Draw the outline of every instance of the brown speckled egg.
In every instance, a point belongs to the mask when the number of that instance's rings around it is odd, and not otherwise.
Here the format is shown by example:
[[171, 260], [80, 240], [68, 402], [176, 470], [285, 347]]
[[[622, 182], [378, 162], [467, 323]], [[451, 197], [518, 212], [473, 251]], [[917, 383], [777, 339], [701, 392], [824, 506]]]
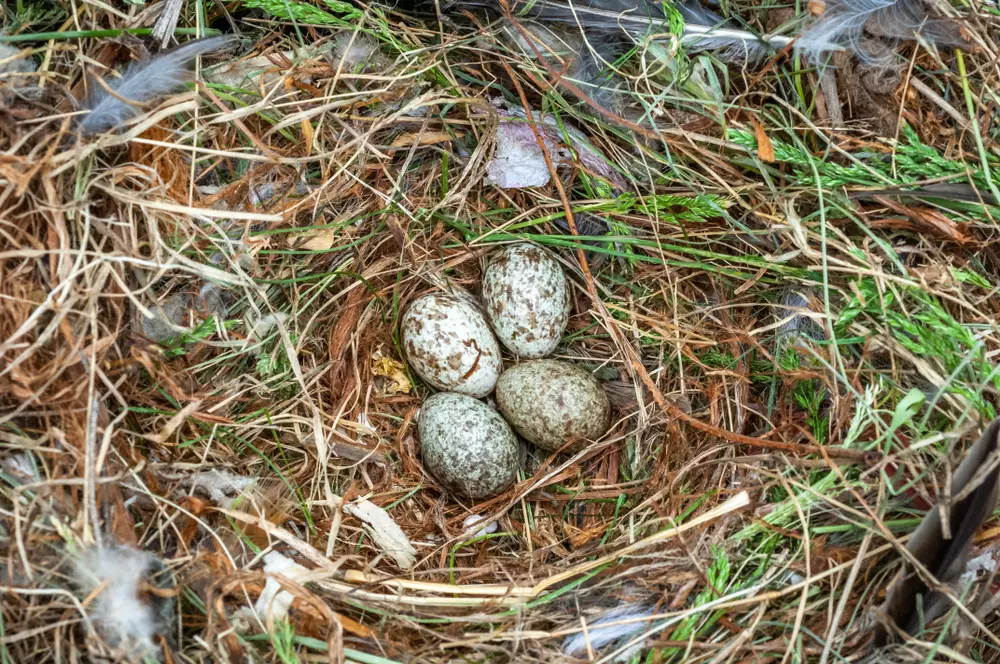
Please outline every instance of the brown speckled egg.
[[600, 383], [587, 371], [571, 363], [555, 360], [537, 360], [522, 363], [505, 371], [499, 379], [495, 397], [500, 411], [511, 426], [528, 441], [546, 450], [555, 451], [570, 443], [567, 451], [578, 450], [588, 442], [598, 439], [606, 433], [610, 425], [610, 403]]
[[439, 390], [456, 392], [475, 397], [484, 397], [493, 390], [501, 370], [501, 360], [499, 346], [481, 312], [471, 303], [461, 298], [441, 293], [434, 293], [417, 298], [404, 314], [401, 324], [402, 342], [409, 364], [422, 379]]
[[418, 424], [422, 460], [425, 468], [449, 491], [477, 500], [499, 494], [513, 484], [518, 468], [518, 444], [515, 436], [501, 416], [482, 402], [464, 395], [452, 393], [438, 393], [427, 399], [421, 407]]
[[541, 358], [556, 350], [568, 323], [570, 310], [570, 294], [566, 278], [558, 262], [542, 249], [530, 244], [523, 243], [509, 246], [491, 258], [484, 276], [482, 291], [488, 318], [500, 342], [516, 355], [525, 358]]

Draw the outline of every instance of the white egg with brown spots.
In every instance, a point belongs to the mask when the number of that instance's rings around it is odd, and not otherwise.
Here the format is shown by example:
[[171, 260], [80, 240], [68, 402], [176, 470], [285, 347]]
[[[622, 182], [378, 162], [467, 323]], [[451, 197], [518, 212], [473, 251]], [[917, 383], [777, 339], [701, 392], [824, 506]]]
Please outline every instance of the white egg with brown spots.
[[573, 364], [557, 360], [536, 360], [522, 363], [505, 371], [499, 379], [495, 397], [500, 411], [508, 423], [523, 437], [540, 448], [550, 451], [575, 451], [602, 437], [610, 426], [611, 408], [606, 394], [600, 383], [586, 370]]
[[500, 342], [514, 354], [523, 358], [539, 358], [549, 355], [557, 348], [567, 327], [570, 311], [570, 293], [565, 275], [556, 260], [544, 250], [531, 244], [523, 243], [509, 246], [492, 257], [485, 272], [482, 290], [487, 316]]
[[494, 389], [502, 368], [499, 346], [482, 313], [470, 302], [462, 298], [442, 293], [434, 293], [419, 297], [409, 306], [401, 321], [401, 334], [404, 351], [411, 368], [426, 382], [439, 390], [455, 392], [475, 397], [484, 397]]
[[510, 487], [515, 480], [518, 468], [518, 445], [515, 435], [501, 416], [482, 402], [468, 396], [454, 393], [438, 393], [427, 399], [422, 406], [418, 419], [418, 430], [423, 465], [448, 491], [477, 500], [496, 495]]

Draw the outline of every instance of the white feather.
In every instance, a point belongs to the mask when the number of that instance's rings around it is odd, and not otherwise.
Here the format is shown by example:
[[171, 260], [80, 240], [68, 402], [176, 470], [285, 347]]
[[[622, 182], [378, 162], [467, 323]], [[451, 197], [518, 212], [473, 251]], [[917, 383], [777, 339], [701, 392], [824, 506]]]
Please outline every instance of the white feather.
[[846, 45], [856, 51], [860, 51], [860, 41], [865, 24], [871, 19], [881, 13], [890, 11], [898, 4], [897, 0], [834, 0], [826, 5], [824, 12], [813, 24], [809, 26], [796, 42], [796, 50], [805, 55], [815, 62], [820, 62], [823, 55], [835, 50], [839, 50]]
[[126, 547], [110, 546], [106, 547], [93, 547], [87, 550], [75, 561], [74, 580], [82, 595], [86, 597], [96, 593], [87, 607], [88, 617], [111, 648], [119, 648], [138, 655], [148, 655], [155, 652], [154, 638], [158, 630], [157, 621], [152, 607], [140, 598], [141, 583], [156, 561], [153, 556], [142, 551]]
[[175, 93], [191, 79], [190, 67], [196, 57], [220, 47], [229, 41], [230, 37], [212, 37], [191, 42], [171, 51], [136, 63], [128, 67], [119, 79], [105, 81], [115, 94], [111, 94], [102, 86], [95, 84], [95, 90], [88, 103], [90, 112], [81, 119], [80, 128], [84, 135], [91, 135], [120, 127], [139, 112], [141, 106], [161, 97]]
[[374, 61], [378, 60], [378, 52], [379, 46], [377, 42], [363, 33], [346, 33], [340, 35], [335, 39], [331, 59], [335, 69], [339, 69], [344, 73], [350, 74], [360, 72], [373, 66]]
[[[636, 37], [652, 34], [664, 34], [668, 29], [668, 18], [659, 0], [530, 0], [518, 14], [518, 18], [533, 18], [542, 23], [562, 23], [582, 30], [590, 41], [598, 34], [610, 35], [626, 33]], [[780, 49], [792, 41], [789, 37], [771, 35], [759, 36], [747, 31], [734, 28], [721, 17], [693, 0], [686, 0], [673, 5], [685, 20], [682, 41], [689, 53], [721, 49], [721, 58], [729, 60], [759, 60], [766, 56], [771, 48]], [[482, 6], [495, 9], [499, 8], [499, 0], [456, 0], [455, 5]]]
[[891, 37], [912, 39], [918, 32], [929, 41], [943, 44], [959, 45], [947, 21], [930, 17], [922, 0], [827, 0], [825, 10], [800, 36], [795, 43], [797, 52], [808, 57], [815, 63], [821, 63], [831, 51], [847, 49], [864, 60], [874, 60], [873, 56], [865, 50], [861, 43], [866, 25], [874, 26], [876, 34]]
[[562, 646], [563, 653], [572, 657], [586, 655], [588, 644], [594, 652], [609, 644], [632, 636], [647, 629], [649, 625], [648, 621], [638, 620], [632, 620], [654, 615], [653, 608], [648, 606], [631, 606], [626, 604], [605, 612], [596, 620], [588, 624], [586, 633], [582, 632], [573, 635], [566, 638]]

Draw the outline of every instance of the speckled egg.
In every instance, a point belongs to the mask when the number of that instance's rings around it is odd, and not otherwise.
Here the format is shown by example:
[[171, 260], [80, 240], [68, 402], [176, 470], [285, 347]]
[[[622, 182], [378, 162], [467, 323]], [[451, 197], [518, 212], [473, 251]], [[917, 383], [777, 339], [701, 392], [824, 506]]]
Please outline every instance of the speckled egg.
[[482, 291], [488, 318], [501, 343], [516, 355], [525, 358], [541, 358], [553, 352], [559, 344], [568, 322], [570, 310], [570, 292], [565, 276], [557, 261], [542, 249], [530, 244], [517, 244], [508, 247], [491, 258], [484, 276]]
[[536, 360], [522, 363], [504, 372], [497, 383], [496, 399], [500, 410], [507, 422], [527, 440], [546, 450], [555, 451], [568, 444], [567, 451], [578, 450], [587, 443], [603, 436], [610, 426], [610, 403], [600, 383], [587, 371], [573, 364], [556, 360]]
[[402, 341], [409, 364], [427, 383], [440, 390], [456, 392], [476, 397], [486, 396], [493, 390], [502, 367], [499, 346], [481, 312], [472, 304], [461, 298], [441, 293], [435, 293], [420, 297], [413, 302], [404, 315], [401, 324]]
[[438, 393], [426, 400], [421, 408], [418, 421], [418, 430], [424, 467], [449, 491], [477, 500], [499, 494], [513, 484], [518, 468], [518, 445], [515, 435], [500, 415], [482, 402], [462, 394], [450, 393]]

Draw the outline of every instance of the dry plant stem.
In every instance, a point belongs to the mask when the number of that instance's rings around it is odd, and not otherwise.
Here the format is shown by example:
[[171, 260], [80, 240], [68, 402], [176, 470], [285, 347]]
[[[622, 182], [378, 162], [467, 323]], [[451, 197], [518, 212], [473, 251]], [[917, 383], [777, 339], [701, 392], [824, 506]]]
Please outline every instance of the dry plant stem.
[[[789, 642], [793, 643], [797, 642], [806, 610], [809, 591], [809, 586], [805, 586], [801, 595]], [[792, 498], [794, 506], [804, 533], [808, 533], [808, 522], [806, 518], [800, 501], [789, 485], [787, 479], [781, 475], [777, 475], [782, 487]], [[812, 576], [811, 551], [812, 543], [808, 537], [803, 537], [802, 544], [804, 555], [805, 576], [808, 578]], [[782, 664], [787, 662], [792, 653], [790, 648], [782, 658]]]
[[[745, 649], [749, 640], [753, 637], [754, 631], [768, 608], [768, 603], [764, 602], [759, 606], [753, 618], [753, 622], [748, 628], [741, 631], [719, 652], [714, 655], [711, 660], [708, 660], [708, 664], [723, 664], [732, 661], [737, 654]], [[784, 662], [791, 653], [791, 648], [786, 651]], [[797, 636], [797, 630], [793, 632], [792, 637]], [[790, 642], [794, 643], [796, 639], [792, 638]]]
[[[501, 60], [501, 64], [505, 69], [513, 82], [525, 112], [527, 119], [541, 151], [550, 174], [560, 196], [566, 216], [567, 222], [573, 236], [578, 237], [579, 235], [570, 203], [555, 166], [548, 151], [543, 138], [536, 124], [534, 114], [523, 89], [517, 77], [506, 61]], [[590, 271], [582, 246], [578, 246], [576, 250], [579, 263], [586, 280], [589, 294], [594, 303], [599, 305], [600, 301], [594, 281], [593, 276]], [[510, 11], [505, 0], [500, 0], [505, 11], [510, 17]]]
[[[276, 158], [281, 156], [268, 146], [262, 143], [258, 137], [245, 125], [239, 117], [233, 117], [231, 120], [260, 151], [269, 157]], [[210, 99], [217, 107], [228, 113], [232, 112], [225, 103], [209, 88], [201, 81], [197, 81], [197, 85], [200, 92]]]
[[[577, 565], [531, 586], [491, 584], [483, 585], [460, 585], [433, 583], [391, 578], [380, 578], [361, 571], [351, 570], [340, 572], [339, 565], [332, 563], [316, 549], [297, 538], [286, 530], [268, 522], [263, 518], [235, 510], [218, 508], [219, 512], [245, 523], [253, 524], [294, 548], [302, 555], [321, 568], [324, 575], [335, 574], [352, 583], [375, 583], [403, 590], [407, 590], [510, 599], [524, 600], [536, 598], [550, 588], [572, 578], [641, 550], [672, 539], [722, 517], [747, 507], [750, 503], [749, 495], [742, 491], [718, 506], [678, 526], [661, 531], [614, 552]], [[408, 597], [400, 595], [377, 596], [383, 600], [420, 602], [429, 598]], [[476, 601], [464, 601], [456, 605], [469, 606], [476, 605]]]
[[827, 67], [820, 74], [820, 82], [823, 93], [829, 120], [832, 127], [839, 128], [843, 126], [844, 120], [843, 111], [840, 101], [836, 77], [836, 73], [834, 69]]
[[863, 539], [857, 555], [845, 581], [845, 587], [835, 608], [825, 640], [825, 644], [821, 656], [819, 664], [826, 664], [835, 644], [835, 638], [841, 618], [852, 596], [851, 593], [861, 569], [861, 565], [871, 544], [874, 534], [870, 530]]
[[[697, 607], [681, 611], [658, 614], [619, 621], [619, 624], [642, 622], [649, 622], [666, 618], [686, 617], [701, 612], [718, 610], [722, 611], [750, 607], [772, 602], [797, 594], [819, 582], [842, 573], [855, 564], [853, 560], [829, 568], [806, 579], [778, 590], [762, 592], [757, 592], [761, 587], [744, 589]], [[514, 635], [494, 634], [480, 637], [465, 643], [446, 644], [445, 648], [454, 648], [474, 642], [479, 643], [497, 640], [504, 641], [519, 640], [525, 638], [555, 638], [580, 633], [580, 627], [552, 632], [542, 631], [531, 633], [520, 632]], [[874, 557], [892, 550], [892, 544], [886, 544], [869, 552], [866, 557]], [[736, 599], [734, 597], [753, 593], [752, 597]], [[787, 647], [784, 640], [781, 647]], [[725, 647], [724, 643], [718, 647]]]
[[101, 88], [111, 96], [126, 104], [135, 108], [140, 109], [145, 106], [143, 103], [130, 99], [125, 98], [116, 92], [106, 81], [103, 77], [95, 75], [93, 79]]
[[918, 91], [940, 108], [953, 119], [964, 129], [969, 129], [970, 124], [967, 118], [959, 111], [925, 83], [917, 77], [909, 77], [908, 84]]

